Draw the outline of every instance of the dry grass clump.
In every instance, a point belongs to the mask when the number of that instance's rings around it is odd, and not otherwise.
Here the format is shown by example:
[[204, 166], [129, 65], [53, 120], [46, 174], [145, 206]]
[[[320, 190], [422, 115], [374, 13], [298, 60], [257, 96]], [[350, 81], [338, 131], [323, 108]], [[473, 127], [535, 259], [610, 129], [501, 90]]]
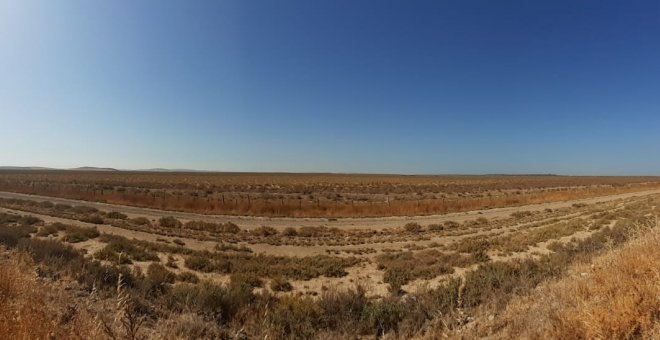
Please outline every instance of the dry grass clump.
[[15, 253], [9, 253], [5, 251], [0, 262], [0, 323], [1, 337], [5, 339], [40, 339], [71, 338], [86, 339], [99, 338], [101, 334], [92, 317], [88, 314], [66, 305], [73, 298], [64, 293], [53, 290], [51, 286], [38, 282], [33, 270], [34, 264], [25, 257]]
[[660, 322], [660, 233], [658, 226], [651, 231], [642, 235], [625, 246], [607, 253], [589, 264], [583, 264], [572, 267], [570, 276], [547, 284], [528, 296], [515, 299], [507, 309], [501, 322], [504, 327], [497, 337], [506, 338], [591, 338], [610, 339], [657, 338]]

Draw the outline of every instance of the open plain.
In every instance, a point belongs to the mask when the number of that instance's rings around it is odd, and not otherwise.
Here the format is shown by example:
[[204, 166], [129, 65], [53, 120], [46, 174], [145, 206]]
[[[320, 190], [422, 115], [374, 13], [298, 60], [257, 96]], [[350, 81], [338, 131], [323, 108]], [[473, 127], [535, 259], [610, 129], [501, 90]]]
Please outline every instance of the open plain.
[[[122, 335], [158, 338], [160, 333], [186, 338], [193, 329], [208, 337], [261, 337], [292, 338], [318, 336], [320, 331], [328, 336], [393, 337], [486, 336], [523, 335], [523, 331], [501, 324], [515, 300], [523, 299], [547, 282], [568, 277], [575, 266], [581, 266], [643, 235], [656, 233], [660, 190], [656, 178], [587, 178], [578, 186], [578, 178], [555, 176], [463, 177], [461, 187], [435, 193], [465, 203], [485, 195], [501, 195], [509, 199], [502, 208], [493, 203], [479, 209], [417, 215], [414, 209], [410, 215], [355, 217], [352, 210], [332, 210], [331, 214], [346, 213], [341, 217], [304, 217], [225, 214], [217, 215], [197, 204], [181, 211], [157, 208], [158, 204], [116, 204], [118, 186], [129, 190], [187, 190], [185, 194], [208, 203], [210, 197], [235, 197], [236, 192], [216, 192], [217, 186], [195, 191], [178, 183], [162, 188], [163, 179], [177, 176], [157, 177], [159, 186], [140, 177], [120, 184], [116, 173], [52, 174], [12, 173], [0, 175], [6, 188], [17, 192], [0, 191], [1, 239], [12, 261], [25, 261], [37, 271], [37, 277], [77, 293], [77, 303], [63, 308], [87, 323], [93, 318], [102, 324], [104, 336]], [[455, 177], [424, 177], [424, 188], [407, 189], [397, 197], [415, 207], [414, 191], [446, 186]], [[370, 187], [372, 198], [411, 179], [391, 176]], [[327, 191], [315, 192], [334, 175], [294, 190], [279, 184], [281, 192], [309, 191], [309, 196], [327, 196]], [[347, 188], [334, 184], [341, 197], [353, 197], [363, 186], [350, 187], [351, 175], [339, 176]], [[79, 197], [72, 191], [45, 189], [61, 186], [64, 178], [82, 189]], [[112, 291], [121, 290], [126, 306], [112, 306]], [[307, 175], [280, 175], [290, 183], [309, 181]], [[258, 175], [240, 186], [233, 184], [236, 191], [257, 185]], [[85, 296], [106, 291], [105, 297], [90, 303]], [[561, 331], [549, 325], [536, 336]], [[314, 215], [321, 211], [307, 204], [312, 210], [293, 215]], [[251, 200], [258, 201], [265, 193], [251, 193]], [[190, 181], [187, 175], [179, 174], [181, 182]], [[436, 199], [417, 197], [418, 203]], [[95, 179], [103, 189], [90, 185]], [[284, 195], [273, 190], [268, 195]], [[254, 314], [265, 313], [264, 320]], [[196, 196], [203, 191], [207, 198]]]

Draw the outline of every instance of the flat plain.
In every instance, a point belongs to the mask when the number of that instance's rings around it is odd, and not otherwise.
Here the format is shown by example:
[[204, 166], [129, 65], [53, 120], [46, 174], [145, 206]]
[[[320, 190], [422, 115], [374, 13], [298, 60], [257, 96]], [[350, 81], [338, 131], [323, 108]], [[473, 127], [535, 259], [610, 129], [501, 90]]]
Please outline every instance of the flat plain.
[[[627, 337], [637, 334], [643, 337], [658, 336], [658, 286], [641, 282], [658, 282], [660, 177], [473, 176], [404, 176], [384, 175], [148, 173], [46, 171], [0, 171], [0, 242], [3, 246], [0, 325], [9, 335], [28, 334], [30, 338], [54, 337], [141, 338], [464, 338]], [[602, 300], [609, 283], [619, 291], [629, 291], [631, 300]], [[576, 288], [579, 283], [583, 315], [567, 290]], [[33, 309], [30, 303], [46, 298], [53, 302], [45, 309]], [[632, 273], [622, 269], [633, 255], [640, 263]], [[538, 304], [538, 295], [556, 297], [552, 304]], [[15, 321], [41, 319], [40, 328]], [[536, 320], [522, 312], [528, 308], [536, 313]], [[606, 313], [613, 308], [622, 311], [614, 317]]]

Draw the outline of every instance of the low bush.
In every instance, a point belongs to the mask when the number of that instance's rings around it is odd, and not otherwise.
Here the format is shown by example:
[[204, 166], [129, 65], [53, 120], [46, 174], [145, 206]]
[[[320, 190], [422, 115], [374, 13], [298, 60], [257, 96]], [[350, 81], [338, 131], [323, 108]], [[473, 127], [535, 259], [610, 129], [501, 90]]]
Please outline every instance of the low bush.
[[33, 225], [44, 222], [41, 219], [30, 215], [24, 215], [19, 218], [17, 222], [22, 225]]
[[183, 225], [182, 224], [179, 220], [171, 216], [166, 216], [168, 217], [163, 217], [158, 220], [158, 223], [160, 227], [167, 228], [179, 228]]
[[262, 226], [257, 228], [250, 230], [250, 234], [257, 236], [270, 236], [277, 235], [278, 231], [274, 228], [266, 226]]
[[263, 281], [259, 277], [254, 274], [250, 273], [235, 273], [230, 276], [230, 284], [233, 285], [244, 285], [242, 284], [248, 285], [253, 288], [262, 287]]
[[174, 283], [176, 279], [176, 275], [167, 269], [162, 265], [158, 263], [151, 263], [148, 267], [146, 276], [145, 285], [145, 289], [148, 295], [153, 295], [151, 294], [159, 295], [165, 292], [167, 287], [166, 284], [170, 284]]
[[101, 216], [97, 215], [89, 215], [79, 219], [81, 220], [81, 221], [94, 224], [103, 224], [104, 222], [103, 218]]
[[151, 222], [148, 218], [142, 217], [137, 217], [129, 220], [131, 223], [142, 226], [151, 226]]
[[429, 231], [441, 231], [445, 229], [445, 227], [443, 225], [439, 224], [431, 224], [427, 226], [427, 227]]
[[114, 219], [119, 219], [124, 220], [128, 218], [127, 215], [124, 214], [119, 212], [111, 211], [113, 212], [108, 212], [106, 215], [107, 218]]
[[176, 277], [177, 280], [182, 282], [193, 283], [197, 283], [200, 281], [197, 275], [191, 272], [187, 271], [178, 274]]
[[99, 231], [95, 228], [80, 227], [69, 225], [65, 225], [65, 235], [63, 239], [65, 242], [74, 243], [82, 242], [87, 240], [96, 238], [100, 235]]
[[[98, 209], [92, 207], [86, 206], [74, 206], [74, 207], [67, 209], [75, 213], [80, 214], [90, 214], [97, 213], [98, 211]], [[60, 206], [63, 208], [64, 206], [65, 205]]]
[[189, 229], [195, 230], [206, 231], [214, 233], [224, 233], [235, 234], [240, 232], [240, 228], [235, 224], [231, 222], [223, 223], [215, 223], [200, 221], [190, 221], [184, 224], [184, 228]]
[[385, 271], [383, 278], [383, 282], [389, 284], [389, 289], [391, 294], [398, 295], [402, 292], [401, 287], [407, 283], [408, 283], [412, 276], [409, 270], [398, 268], [394, 269], [389, 269]]
[[37, 232], [36, 227], [28, 225], [21, 225], [17, 226], [8, 226], [0, 227], [0, 243], [8, 247], [13, 247], [17, 245], [19, 240], [25, 238], [29, 238], [31, 234]]
[[260, 277], [267, 277], [271, 278], [279, 276], [290, 278], [305, 280], [321, 276], [332, 277], [346, 276], [345, 268], [357, 264], [360, 260], [353, 258], [334, 257], [322, 255], [298, 258], [294, 257], [270, 256], [261, 254], [257, 255], [228, 253], [197, 252], [186, 258], [184, 263], [187, 268], [203, 272], [216, 272], [225, 274], [242, 273], [250, 273]]
[[[386, 275], [393, 275], [392, 280], [397, 285], [402, 278], [406, 279], [400, 284], [405, 284], [410, 280], [420, 278], [431, 279], [439, 275], [449, 274], [453, 272], [455, 267], [464, 267], [478, 262], [476, 258], [456, 253], [445, 253], [435, 249], [416, 252], [407, 251], [409, 252], [386, 253], [379, 255], [376, 259], [379, 269], [386, 269]], [[407, 274], [403, 275], [404, 271]]]
[[276, 277], [271, 280], [270, 285], [271, 290], [275, 291], [276, 292], [287, 292], [293, 290], [293, 287], [285, 278], [281, 277]]
[[108, 261], [120, 264], [124, 263], [125, 264], [130, 263], [133, 261], [159, 261], [157, 254], [124, 238], [114, 237], [115, 238], [110, 238], [108, 244], [94, 255], [96, 259]]
[[422, 231], [423, 231], [423, 227], [420, 224], [416, 223], [409, 223], [404, 226], [404, 228], [405, 230], [410, 233], [418, 233]]

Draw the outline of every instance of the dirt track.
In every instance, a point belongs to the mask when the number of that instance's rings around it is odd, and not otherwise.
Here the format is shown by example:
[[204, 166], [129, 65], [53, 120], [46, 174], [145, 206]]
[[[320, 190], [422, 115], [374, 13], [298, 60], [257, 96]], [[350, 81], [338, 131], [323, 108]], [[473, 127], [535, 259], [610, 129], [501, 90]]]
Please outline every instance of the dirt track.
[[131, 217], [143, 216], [153, 219], [157, 219], [164, 216], [172, 216], [183, 221], [196, 220], [219, 223], [232, 222], [244, 229], [256, 228], [265, 225], [280, 229], [288, 227], [317, 226], [335, 227], [342, 229], [379, 229], [399, 227], [411, 222], [415, 222], [424, 225], [449, 221], [461, 222], [481, 217], [488, 218], [504, 217], [518, 211], [538, 211], [546, 209], [556, 209], [570, 206], [576, 203], [590, 204], [653, 194], [659, 194], [660, 190], [650, 190], [637, 192], [568, 201], [498, 208], [440, 215], [416, 216], [409, 217], [341, 218], [330, 220], [326, 218], [296, 218], [210, 215], [136, 207], [42, 196], [5, 192], [0, 192], [0, 198], [7, 198], [26, 199], [73, 205], [84, 205], [94, 207], [100, 210], [121, 212]]

